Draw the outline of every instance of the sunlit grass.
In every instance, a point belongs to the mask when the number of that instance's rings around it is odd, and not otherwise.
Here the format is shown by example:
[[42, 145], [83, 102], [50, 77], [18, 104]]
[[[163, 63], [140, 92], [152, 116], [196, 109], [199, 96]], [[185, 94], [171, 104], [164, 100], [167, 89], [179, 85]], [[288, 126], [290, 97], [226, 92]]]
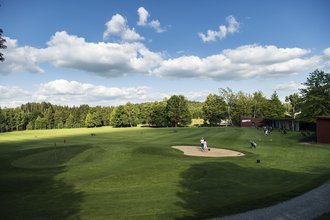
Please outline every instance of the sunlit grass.
[[[330, 145], [303, 145], [299, 143], [300, 133], [283, 134], [275, 131], [266, 137], [261, 130], [231, 127], [205, 128], [130, 128], [116, 129], [108, 127], [103, 128], [47, 130], [16, 132], [0, 134], [0, 186], [2, 190], [0, 198], [3, 218], [30, 219], [44, 219], [50, 216], [55, 219], [157, 219], [161, 218], [174, 219], [187, 219], [215, 217], [266, 206], [291, 197], [317, 186], [330, 178]], [[247, 156], [232, 158], [201, 158], [184, 156], [180, 151], [170, 148], [174, 145], [198, 145], [201, 136], [206, 138], [211, 148], [225, 148], [243, 152]], [[257, 141], [257, 149], [250, 149], [249, 140]], [[90, 136], [93, 132], [97, 136]], [[258, 159], [262, 163], [255, 163]]]

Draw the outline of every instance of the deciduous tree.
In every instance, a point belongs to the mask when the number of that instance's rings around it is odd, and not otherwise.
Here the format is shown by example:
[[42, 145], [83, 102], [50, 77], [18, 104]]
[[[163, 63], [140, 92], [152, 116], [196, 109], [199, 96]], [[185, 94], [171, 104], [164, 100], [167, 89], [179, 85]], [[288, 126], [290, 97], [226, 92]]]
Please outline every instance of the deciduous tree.
[[314, 121], [316, 116], [326, 115], [330, 115], [330, 73], [326, 73], [323, 71], [316, 70], [310, 74], [305, 83], [302, 84], [306, 87], [300, 90], [302, 97], [302, 114], [303, 118], [309, 120]]
[[151, 126], [162, 127], [168, 126], [166, 125], [168, 124], [167, 121], [166, 104], [166, 103], [167, 102], [154, 102], [151, 108], [150, 122]]
[[255, 118], [262, 118], [264, 116], [265, 108], [267, 104], [267, 99], [263, 94], [261, 91], [258, 91], [253, 93], [253, 107], [252, 112], [253, 110], [252, 116]]
[[301, 110], [301, 99], [297, 93], [293, 93], [295, 94], [292, 94], [288, 96], [286, 96], [285, 101], [288, 102], [289, 102], [291, 108], [290, 109], [289, 113], [292, 117], [293, 118], [295, 119], [298, 113], [299, 114]]
[[138, 115], [139, 114], [138, 109], [139, 108], [135, 107], [137, 106], [129, 102], [124, 106], [125, 112], [125, 113], [127, 116], [128, 122], [130, 127], [137, 126], [138, 122], [139, 122]]
[[126, 127], [130, 126], [129, 120], [125, 109], [125, 106], [121, 105], [117, 107], [116, 107], [113, 112], [111, 116], [111, 125], [114, 127]]
[[185, 126], [191, 123], [191, 115], [188, 108], [188, 104], [186, 99], [184, 96], [180, 95], [173, 95], [167, 100], [166, 113], [167, 111], [168, 121], [169, 125], [174, 127], [181, 126]]
[[2, 110], [0, 106], [0, 132], [5, 132], [6, 131], [5, 128], [6, 126], [5, 115], [4, 115]]
[[229, 88], [227, 87], [226, 89], [222, 88], [219, 88], [219, 92], [221, 97], [223, 98], [226, 104], [227, 108], [227, 118], [229, 121], [229, 123], [232, 123], [232, 112], [235, 107], [236, 99], [235, 93]]
[[47, 129], [47, 119], [43, 118], [39, 116], [38, 116], [36, 120], [35, 121], [35, 129]]
[[225, 102], [222, 97], [219, 96], [214, 94], [209, 94], [206, 99], [206, 100], [203, 105], [202, 109], [204, 122], [207, 122], [211, 124], [216, 124], [221, 122], [221, 120], [226, 118], [227, 114], [227, 107]]
[[271, 99], [267, 100], [267, 105], [265, 109], [264, 117], [271, 118], [280, 118], [284, 117], [285, 109], [284, 105], [282, 103], [279, 99], [278, 95], [277, 95], [276, 91], [272, 94]]

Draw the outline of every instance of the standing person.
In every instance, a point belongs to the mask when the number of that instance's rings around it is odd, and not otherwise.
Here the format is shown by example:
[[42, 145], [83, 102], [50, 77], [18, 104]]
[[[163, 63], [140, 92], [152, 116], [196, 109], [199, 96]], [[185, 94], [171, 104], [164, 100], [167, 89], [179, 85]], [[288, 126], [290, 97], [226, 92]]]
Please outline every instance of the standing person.
[[204, 138], [203, 151], [207, 151], [206, 152], [208, 151], [208, 147], [207, 142]]
[[200, 140], [200, 145], [202, 152], [204, 149], [204, 140], [203, 136]]
[[264, 126], [264, 134], [267, 135], [269, 134], [269, 130], [268, 126]]

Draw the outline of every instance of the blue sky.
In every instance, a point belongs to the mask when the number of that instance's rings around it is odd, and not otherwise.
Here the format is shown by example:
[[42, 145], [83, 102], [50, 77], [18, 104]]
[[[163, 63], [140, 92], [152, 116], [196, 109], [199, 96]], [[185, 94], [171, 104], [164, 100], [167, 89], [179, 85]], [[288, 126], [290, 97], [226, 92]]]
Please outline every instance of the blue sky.
[[184, 94], [189, 100], [204, 101], [206, 96], [210, 93], [218, 94], [218, 89], [228, 87], [237, 92], [251, 93], [261, 90], [268, 98], [275, 90], [283, 101], [285, 96], [298, 91], [310, 72], [317, 68], [326, 71], [330, 71], [330, 1], [324, 0], [305, 1], [301, 0], [249, 0], [238, 0], [230, 1], [212, 0], [178, 1], [170, 0], [164, 1], [150, 0], [128, 1], [100, 0], [88, 1], [0, 0], [0, 26], [4, 31], [8, 48], [2, 51], [6, 59], [0, 66], [0, 106], [14, 107], [23, 103], [47, 101], [55, 104], [70, 105], [86, 104], [103, 106], [124, 104], [128, 102], [137, 103], [159, 100], [174, 94]]

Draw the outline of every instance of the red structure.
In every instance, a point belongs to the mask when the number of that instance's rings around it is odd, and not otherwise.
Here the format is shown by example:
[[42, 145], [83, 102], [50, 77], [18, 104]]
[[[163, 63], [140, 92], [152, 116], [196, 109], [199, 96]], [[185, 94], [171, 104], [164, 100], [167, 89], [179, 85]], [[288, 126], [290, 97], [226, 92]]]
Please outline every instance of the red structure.
[[330, 144], [330, 116], [318, 116], [316, 122], [317, 140], [318, 143], [323, 143]]
[[240, 122], [241, 127], [260, 127], [264, 125], [264, 120], [261, 118], [245, 117], [241, 117], [241, 124]]

